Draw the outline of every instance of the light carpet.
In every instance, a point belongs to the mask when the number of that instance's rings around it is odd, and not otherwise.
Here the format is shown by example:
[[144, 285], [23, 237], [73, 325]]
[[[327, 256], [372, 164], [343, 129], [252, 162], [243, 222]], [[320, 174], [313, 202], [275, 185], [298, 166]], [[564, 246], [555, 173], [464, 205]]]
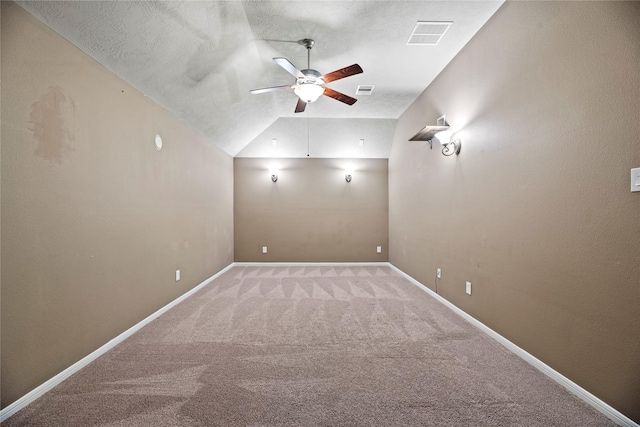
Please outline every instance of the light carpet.
[[607, 426], [613, 423], [468, 323], [388, 267], [235, 267], [3, 423], [9, 426], [404, 426]]

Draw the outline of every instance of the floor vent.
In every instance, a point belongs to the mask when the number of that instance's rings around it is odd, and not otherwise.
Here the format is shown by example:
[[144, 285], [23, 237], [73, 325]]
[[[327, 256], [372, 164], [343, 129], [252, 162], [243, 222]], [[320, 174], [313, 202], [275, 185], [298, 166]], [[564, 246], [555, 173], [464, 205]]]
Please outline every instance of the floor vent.
[[372, 92], [375, 86], [376, 85], [359, 85], [357, 88], [355, 95], [371, 95]]
[[454, 22], [444, 21], [418, 21], [406, 45], [437, 45], [452, 24]]

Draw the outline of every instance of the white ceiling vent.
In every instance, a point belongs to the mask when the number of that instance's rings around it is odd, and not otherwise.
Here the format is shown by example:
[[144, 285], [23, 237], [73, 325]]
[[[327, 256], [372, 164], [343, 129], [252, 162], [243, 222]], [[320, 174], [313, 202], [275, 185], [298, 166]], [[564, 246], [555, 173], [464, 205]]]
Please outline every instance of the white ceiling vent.
[[355, 95], [371, 95], [372, 92], [375, 86], [376, 85], [359, 85], [357, 88]]
[[445, 21], [418, 21], [406, 45], [434, 45], [438, 44], [453, 22]]

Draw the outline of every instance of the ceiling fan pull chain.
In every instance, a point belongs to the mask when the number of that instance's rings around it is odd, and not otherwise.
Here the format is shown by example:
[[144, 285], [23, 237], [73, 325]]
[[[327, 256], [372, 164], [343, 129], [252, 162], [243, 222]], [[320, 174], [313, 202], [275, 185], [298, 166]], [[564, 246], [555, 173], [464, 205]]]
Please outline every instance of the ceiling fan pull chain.
[[310, 132], [309, 119], [309, 115], [307, 112], [307, 129], [308, 133], [307, 138], [307, 157], [311, 156], [310, 155]]

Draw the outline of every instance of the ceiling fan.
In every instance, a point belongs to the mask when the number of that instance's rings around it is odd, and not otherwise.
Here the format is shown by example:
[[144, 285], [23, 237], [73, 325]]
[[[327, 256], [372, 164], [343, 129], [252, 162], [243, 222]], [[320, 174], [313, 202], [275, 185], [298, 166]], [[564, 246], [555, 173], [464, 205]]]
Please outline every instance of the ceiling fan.
[[299, 113], [304, 111], [307, 104], [316, 101], [322, 94], [352, 106], [358, 100], [325, 86], [327, 83], [364, 72], [362, 68], [356, 64], [322, 75], [316, 70], [310, 68], [310, 51], [316, 42], [311, 39], [303, 39], [296, 42], [306, 47], [308, 55], [307, 69], [299, 70], [287, 59], [283, 57], [277, 57], [272, 59], [280, 66], [296, 78], [295, 84], [256, 89], [251, 90], [250, 93], [255, 94], [293, 88], [294, 92], [299, 98], [295, 109], [295, 113]]

